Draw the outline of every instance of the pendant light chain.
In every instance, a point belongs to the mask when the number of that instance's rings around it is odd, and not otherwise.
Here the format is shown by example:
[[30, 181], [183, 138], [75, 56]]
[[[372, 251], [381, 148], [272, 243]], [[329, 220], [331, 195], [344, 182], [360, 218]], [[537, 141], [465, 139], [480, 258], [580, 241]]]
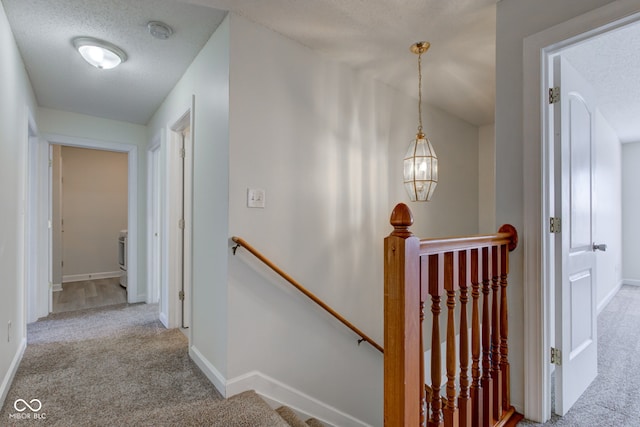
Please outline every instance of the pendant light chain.
[[421, 63], [421, 59], [422, 51], [418, 55], [418, 84], [419, 92], [418, 105], [419, 119], [418, 134], [423, 134], [422, 113], [422, 82]]

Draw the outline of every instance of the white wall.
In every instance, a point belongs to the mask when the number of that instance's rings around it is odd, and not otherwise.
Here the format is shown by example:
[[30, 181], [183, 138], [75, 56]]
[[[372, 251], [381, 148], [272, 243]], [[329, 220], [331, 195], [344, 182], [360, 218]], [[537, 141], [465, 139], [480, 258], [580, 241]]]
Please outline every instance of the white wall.
[[478, 169], [478, 190], [479, 206], [478, 204], [479, 217], [478, 232], [484, 234], [495, 233], [498, 229], [500, 225], [496, 224], [495, 217], [496, 213], [495, 204], [496, 197], [495, 190], [496, 186], [495, 179], [495, 124], [483, 126], [479, 128]]
[[[523, 169], [524, 164], [523, 153], [523, 40], [527, 37], [610, 2], [610, 0], [540, 0], [533, 2], [529, 0], [503, 0], [497, 3], [496, 66], [496, 224], [512, 223], [519, 231], [523, 230]], [[512, 383], [511, 392], [512, 403], [522, 412], [524, 402], [524, 343], [522, 339], [524, 332], [523, 316], [524, 312], [523, 290], [523, 252], [522, 245], [511, 254], [510, 264], [509, 319], [509, 350]]]
[[64, 224], [63, 249], [63, 281], [84, 280], [77, 276], [117, 277], [120, 273], [118, 254], [118, 243], [119, 231], [127, 228], [127, 173], [127, 154], [107, 151], [74, 147], [62, 147], [62, 172], [63, 176], [62, 207]]
[[607, 244], [607, 252], [596, 252], [597, 303], [599, 312], [606, 305], [615, 294], [622, 282], [622, 168], [621, 145], [617, 136], [609, 124], [598, 110], [595, 116], [595, 131], [596, 143], [594, 200], [595, 204], [594, 217], [594, 242]]
[[[218, 28], [149, 122], [147, 139], [150, 141], [164, 129], [174, 124], [191, 106], [192, 95], [195, 95], [194, 128], [193, 197], [192, 300], [191, 353], [217, 371], [218, 381], [224, 381], [227, 370], [227, 259], [229, 254], [228, 231], [229, 91], [229, 23], [227, 18]], [[168, 139], [162, 141], [161, 162], [166, 165]], [[166, 179], [167, 170], [162, 172]], [[164, 132], [165, 139], [170, 132]]]
[[0, 181], [4, 183], [0, 192], [2, 199], [2, 207], [0, 211], [0, 270], [2, 274], [0, 281], [0, 290], [2, 294], [0, 301], [0, 406], [3, 402], [12, 376], [26, 344], [25, 315], [25, 274], [24, 265], [26, 186], [27, 178], [28, 110], [36, 115], [36, 102], [19, 52], [9, 26], [3, 7], [0, 2], [0, 95], [0, 165]]
[[637, 220], [640, 218], [640, 168], [637, 167], [640, 163], [640, 142], [622, 144], [622, 218], [624, 234], [624, 238], [622, 241], [623, 262], [622, 269], [622, 276], [625, 283], [640, 285], [640, 221]]
[[[334, 63], [298, 44], [242, 18], [231, 15], [231, 68], [229, 233], [245, 239], [382, 345], [383, 328], [383, 238], [390, 233], [389, 216], [396, 202], [408, 202], [402, 183], [402, 160], [411, 139], [415, 136], [415, 101], [340, 64]], [[229, 259], [229, 331], [228, 374], [232, 383], [240, 380], [254, 369], [370, 424], [382, 426], [382, 356], [368, 345], [356, 346], [356, 336], [315, 307], [241, 249]], [[425, 129], [439, 157], [440, 181], [432, 203], [411, 203], [416, 221], [413, 231], [421, 236], [476, 233], [478, 224], [477, 187], [478, 165], [478, 129], [437, 109], [426, 106]], [[246, 207], [248, 187], [266, 190], [266, 207], [258, 210]], [[261, 41], [260, 49], [246, 50], [256, 39]]]

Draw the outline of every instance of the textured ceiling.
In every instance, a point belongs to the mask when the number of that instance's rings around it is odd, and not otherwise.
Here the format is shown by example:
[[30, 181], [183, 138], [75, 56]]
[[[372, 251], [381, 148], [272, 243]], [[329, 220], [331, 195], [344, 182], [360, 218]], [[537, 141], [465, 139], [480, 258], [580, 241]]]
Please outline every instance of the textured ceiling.
[[431, 42], [431, 49], [423, 56], [424, 100], [476, 125], [491, 124], [494, 120], [495, 88], [495, 40], [496, 0], [271, 0], [267, 1], [245, 0], [185, 0], [190, 2], [232, 11], [298, 41], [325, 56], [370, 73], [373, 77], [401, 90], [413, 97], [417, 97], [417, 57], [408, 50], [413, 42], [425, 40]]
[[623, 143], [640, 142], [640, 23], [609, 32], [565, 51], [562, 53], [579, 72], [594, 88], [598, 102], [598, 107]]
[[[168, 0], [2, 0], [23, 57], [39, 103], [43, 106], [142, 124], [146, 123], [229, 10], [299, 42], [328, 58], [342, 62], [417, 98], [416, 56], [408, 51], [414, 41], [428, 40], [432, 46], [423, 57], [424, 100], [477, 126], [494, 123], [495, 93], [495, 34], [496, 0]], [[640, 141], [640, 39], [636, 29], [626, 28], [566, 51], [567, 57], [594, 86], [599, 96], [603, 113], [623, 141]], [[71, 39], [76, 36], [93, 36], [115, 43], [127, 52], [130, 60], [115, 70], [98, 70], [86, 64], [71, 47]], [[174, 37], [164, 41], [154, 39], [145, 31], [148, 20], [162, 20], [175, 29]]]
[[[200, 0], [2, 0], [40, 105], [136, 123], [145, 124], [189, 63], [223, 18], [225, 11], [230, 10], [298, 41], [325, 56], [362, 70], [412, 96], [417, 97], [416, 56], [409, 52], [410, 44], [427, 39], [433, 46], [423, 57], [424, 100], [477, 125], [492, 123], [494, 114], [495, 0]], [[71, 39], [76, 36], [91, 36], [104, 39], [122, 47], [130, 59], [115, 70], [97, 70], [87, 65], [71, 47]], [[148, 20], [161, 20], [171, 25], [176, 32], [170, 40], [162, 41], [150, 38], [145, 26]]]
[[[190, 4], [181, 4], [173, 0], [2, 0], [11, 26], [40, 106], [141, 124], [146, 124], [152, 115], [224, 18], [227, 12]], [[90, 36], [108, 41], [122, 48], [128, 55], [128, 61], [114, 70], [100, 70], [87, 64], [73, 48], [70, 40], [77, 36]], [[146, 26], [149, 20], [164, 21], [174, 28], [174, 35], [168, 40], [157, 40], [148, 33]]]

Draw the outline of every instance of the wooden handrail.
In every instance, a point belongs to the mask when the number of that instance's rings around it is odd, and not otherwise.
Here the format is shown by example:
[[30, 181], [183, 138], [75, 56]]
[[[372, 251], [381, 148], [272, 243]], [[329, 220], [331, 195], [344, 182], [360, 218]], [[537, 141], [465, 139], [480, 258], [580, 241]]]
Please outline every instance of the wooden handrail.
[[231, 240], [238, 245], [233, 248], [234, 256], [238, 247], [243, 247], [293, 286], [314, 302], [362, 338], [357, 343], [365, 341], [382, 353], [384, 353], [383, 347], [378, 344], [372, 339], [329, 306], [308, 290], [257, 250], [241, 238], [234, 236]]

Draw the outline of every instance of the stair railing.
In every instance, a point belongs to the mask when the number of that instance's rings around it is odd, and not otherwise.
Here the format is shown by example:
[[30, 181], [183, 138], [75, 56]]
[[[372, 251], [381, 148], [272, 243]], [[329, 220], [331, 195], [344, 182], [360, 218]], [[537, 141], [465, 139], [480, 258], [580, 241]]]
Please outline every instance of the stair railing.
[[[517, 232], [512, 225], [503, 225], [497, 234], [452, 238], [419, 240], [408, 229], [413, 223], [412, 213], [406, 205], [398, 204], [391, 215], [392, 234], [385, 239], [384, 278], [385, 282], [384, 325], [384, 422], [386, 427], [405, 426], [454, 427], [485, 427], [513, 425], [521, 418], [510, 403], [510, 369], [508, 357], [508, 317], [507, 296], [509, 252], [517, 247]], [[430, 384], [425, 384], [423, 329], [424, 310], [429, 296], [431, 301], [431, 341]], [[443, 298], [445, 303], [445, 366], [443, 371], [441, 357], [440, 319]], [[456, 310], [459, 310], [460, 326], [455, 326]], [[443, 374], [446, 378], [443, 396], [441, 392]], [[469, 304], [471, 312], [471, 326], [468, 319]]]
[[294, 279], [256, 249], [241, 238], [233, 236], [232, 241], [237, 245], [232, 248], [234, 256], [239, 247], [243, 247], [258, 259], [270, 268], [276, 273], [332, 316], [342, 323], [360, 337], [358, 344], [362, 342], [367, 342], [383, 354], [384, 352], [383, 347], [381, 346], [341, 315]]

